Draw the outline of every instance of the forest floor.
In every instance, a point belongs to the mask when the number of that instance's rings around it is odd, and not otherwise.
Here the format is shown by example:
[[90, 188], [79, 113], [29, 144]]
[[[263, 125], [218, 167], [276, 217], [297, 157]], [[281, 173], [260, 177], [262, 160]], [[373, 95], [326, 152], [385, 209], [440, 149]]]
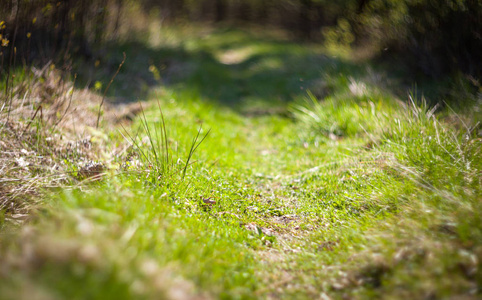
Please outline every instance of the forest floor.
[[[322, 46], [295, 43], [275, 33], [254, 34], [244, 30], [199, 29], [197, 35], [174, 30], [149, 43], [133, 42], [112, 46], [97, 64], [80, 70], [77, 82], [62, 82], [54, 67], [18, 75], [9, 111], [2, 110], [1, 147], [0, 299], [345, 299], [371, 298], [436, 299], [440, 298], [475, 299], [482, 297], [482, 166], [480, 120], [481, 99], [459, 90], [461, 107], [434, 109], [415, 92], [408, 94], [409, 81], [385, 65], [350, 59], [350, 53]], [[127, 58], [110, 89], [98, 128], [95, 123], [105, 87], [123, 59], [123, 51]], [[91, 91], [82, 88], [90, 82], [96, 83]]]

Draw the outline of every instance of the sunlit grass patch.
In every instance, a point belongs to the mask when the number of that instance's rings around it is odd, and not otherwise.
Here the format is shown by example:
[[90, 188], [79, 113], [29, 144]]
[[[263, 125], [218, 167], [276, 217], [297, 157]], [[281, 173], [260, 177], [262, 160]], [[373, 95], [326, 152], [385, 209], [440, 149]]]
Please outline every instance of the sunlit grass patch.
[[[376, 168], [382, 167], [378, 175], [367, 173], [368, 165], [362, 170], [368, 177], [358, 177], [354, 168], [348, 166], [350, 179], [364, 187], [346, 198], [349, 189], [343, 188], [342, 197], [335, 195], [335, 207], [344, 206], [334, 215], [345, 222], [334, 222], [331, 228], [321, 230], [319, 236], [324, 240], [319, 263], [332, 262], [335, 276], [330, 275], [331, 284], [323, 288], [328, 294], [347, 294], [359, 298], [379, 296], [412, 297], [422, 294], [430, 294], [442, 297], [455, 294], [476, 296], [477, 291], [475, 287], [480, 277], [477, 265], [480, 260], [480, 216], [472, 213], [479, 210], [481, 185], [480, 178], [480, 142], [470, 124], [459, 131], [439, 121], [435, 113], [436, 108], [429, 108], [423, 101], [417, 104], [412, 97], [406, 106], [400, 106], [398, 111], [385, 114], [382, 124], [378, 122], [378, 117], [371, 121], [377, 125], [366, 132], [377, 137], [364, 153], [375, 162], [381, 154], [390, 158]], [[314, 102], [315, 109], [304, 111], [300, 118], [308, 118], [308, 127], [322, 118], [328, 124], [336, 124], [338, 119], [330, 114], [329, 106]], [[362, 214], [343, 218], [351, 209], [347, 205], [360, 196], [363, 204]], [[323, 274], [310, 270], [309, 274], [326, 278]], [[306, 277], [305, 285], [316, 284]], [[302, 258], [299, 263], [310, 264]], [[327, 134], [318, 129], [318, 135]], [[330, 182], [325, 179], [319, 183]], [[326, 194], [319, 197], [326, 199]]]
[[[25, 237], [17, 242], [20, 249], [32, 249], [31, 263], [18, 266], [7, 260], [3, 266], [14, 277], [30, 271], [30, 277], [43, 283], [43, 290], [68, 297], [99, 297], [106, 295], [124, 298], [154, 296], [160, 293], [182, 293], [189, 295], [203, 294], [202, 290], [210, 290], [213, 294], [233, 293], [246, 294], [255, 286], [252, 275], [252, 256], [246, 244], [248, 234], [237, 224], [233, 225], [211, 218], [198, 208], [185, 205], [172, 206], [174, 202], [187, 204], [185, 199], [165, 195], [162, 188], [155, 191], [145, 189], [143, 181], [129, 175], [123, 179], [99, 186], [95, 192], [83, 191], [65, 192], [58, 200], [59, 205], [48, 212], [55, 221], [46, 219], [40, 220], [31, 233], [25, 232]], [[79, 282], [85, 283], [89, 288], [77, 289]], [[60, 222], [63, 227], [55, 230], [55, 222]], [[224, 276], [228, 271], [231, 276]]]
[[349, 85], [349, 92], [340, 95], [338, 91], [324, 99], [318, 100], [310, 91], [304, 100], [292, 105], [292, 110], [296, 119], [308, 126], [308, 133], [314, 136], [325, 136], [332, 139], [352, 137], [367, 135], [376, 135], [389, 119], [395, 115], [395, 111], [397, 106], [394, 100], [375, 92], [369, 92], [363, 84], [358, 84], [351, 78]]

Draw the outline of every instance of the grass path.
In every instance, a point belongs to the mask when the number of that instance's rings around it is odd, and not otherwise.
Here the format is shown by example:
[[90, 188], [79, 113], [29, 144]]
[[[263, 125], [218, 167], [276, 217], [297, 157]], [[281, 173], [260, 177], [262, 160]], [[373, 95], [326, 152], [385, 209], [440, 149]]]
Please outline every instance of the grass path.
[[[266, 298], [297, 299], [364, 298], [373, 297], [412, 298], [456, 296], [476, 297], [480, 295], [480, 215], [472, 212], [480, 207], [480, 140], [462, 140], [457, 132], [440, 123], [425, 110], [401, 105], [389, 91], [390, 79], [382, 80], [373, 66], [361, 66], [330, 56], [320, 47], [299, 45], [281, 40], [262, 39], [242, 31], [220, 31], [198, 38], [190, 38], [175, 46], [154, 48], [144, 52], [135, 47], [125, 49], [130, 59], [116, 84], [129, 86], [129, 75], [137, 72], [139, 80], [152, 76], [145, 84], [154, 86], [159, 79], [164, 84], [146, 90], [145, 111], [124, 134], [136, 141], [127, 158], [118, 158], [113, 171], [101, 181], [50, 193], [42, 207], [28, 225], [14, 231], [7, 223], [2, 230], [2, 258], [0, 293], [1, 299], [57, 299], [210, 299], [251, 299]], [[200, 135], [209, 134], [196, 151], [184, 177], [181, 172], [196, 132], [201, 125]], [[325, 102], [307, 102], [307, 90]], [[157, 106], [157, 99], [162, 107], [163, 118]], [[163, 121], [168, 137], [163, 137]]]

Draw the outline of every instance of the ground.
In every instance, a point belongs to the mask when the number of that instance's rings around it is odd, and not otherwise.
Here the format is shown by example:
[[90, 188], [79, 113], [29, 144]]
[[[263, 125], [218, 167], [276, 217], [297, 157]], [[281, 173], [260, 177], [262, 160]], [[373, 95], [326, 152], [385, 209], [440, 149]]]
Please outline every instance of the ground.
[[[476, 126], [481, 101], [476, 99], [471, 113], [437, 112], [419, 98], [418, 91], [408, 94], [403, 77], [387, 74], [394, 71], [381, 64], [351, 60], [348, 54], [338, 55], [323, 46], [294, 43], [276, 33], [254, 34], [240, 29], [218, 30], [204, 28], [195, 35], [150, 45], [139, 42], [113, 47], [108, 55], [111, 68], [100, 70], [89, 80], [106, 86], [126, 52], [126, 62], [111, 88], [99, 129], [95, 123], [102, 94], [83, 91], [93, 99], [83, 110], [85, 122], [68, 108], [61, 130], [38, 124], [22, 131], [34, 136], [41, 131], [65, 135], [64, 142], [55, 143], [56, 150], [44, 173], [38, 171], [39, 157], [47, 154], [48, 138], [40, 139], [47, 147], [18, 138], [20, 145], [1, 143], [12, 152], [5, 160], [3, 187], [9, 190], [10, 209], [4, 205], [1, 232], [0, 299], [60, 298], [79, 299], [213, 299], [414, 298], [480, 298], [482, 250], [480, 128]], [[23, 130], [11, 125], [2, 128], [2, 140]], [[36, 183], [38, 188], [11, 194], [12, 190]], [[44, 176], [56, 177], [60, 183], [54, 184]], [[84, 84], [80, 76], [73, 91]]]

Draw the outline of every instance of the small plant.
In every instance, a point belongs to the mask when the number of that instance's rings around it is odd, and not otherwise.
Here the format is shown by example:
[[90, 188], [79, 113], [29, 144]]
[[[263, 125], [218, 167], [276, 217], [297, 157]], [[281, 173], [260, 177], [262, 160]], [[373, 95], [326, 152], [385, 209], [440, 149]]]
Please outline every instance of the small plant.
[[[198, 130], [196, 135], [192, 140], [187, 156], [184, 161], [180, 157], [176, 157], [171, 149], [167, 130], [163, 112], [159, 101], [157, 101], [160, 116], [160, 120], [155, 122], [149, 122], [145, 114], [143, 107], [139, 104], [141, 108], [141, 119], [140, 117], [141, 126], [135, 135], [130, 134], [124, 127], [123, 129], [139, 158], [142, 166], [148, 173], [148, 177], [150, 177], [156, 182], [167, 182], [176, 175], [180, 175], [180, 180], [183, 181], [186, 175], [187, 169], [192, 163], [192, 158], [195, 152], [208, 135], [210, 131], [209, 129], [204, 135], [201, 135], [202, 129], [202, 125]], [[145, 134], [144, 138], [139, 138], [139, 131], [142, 130]]]
[[322, 135], [334, 139], [341, 137], [353, 137], [367, 131], [372, 132], [378, 128], [383, 119], [379, 112], [384, 105], [383, 103], [384, 99], [365, 96], [358, 98], [352, 96], [334, 97], [328, 97], [320, 102], [310, 91], [307, 98], [291, 106], [291, 110], [297, 120], [306, 125], [311, 132], [316, 135]]
[[[418, 106], [412, 94], [404, 111], [387, 126], [383, 132], [384, 148], [389, 148], [401, 163], [407, 166], [416, 167], [409, 172], [423, 186], [439, 194], [444, 194], [443, 198], [447, 200], [454, 199], [455, 195], [463, 195], [470, 186], [474, 187], [478, 184], [476, 178], [481, 168], [480, 152], [482, 148], [480, 142], [476, 135], [477, 124], [473, 125], [466, 124], [462, 130], [458, 130], [440, 121], [435, 113], [439, 106], [429, 107], [423, 97]], [[404, 167], [406, 174], [409, 169]]]

